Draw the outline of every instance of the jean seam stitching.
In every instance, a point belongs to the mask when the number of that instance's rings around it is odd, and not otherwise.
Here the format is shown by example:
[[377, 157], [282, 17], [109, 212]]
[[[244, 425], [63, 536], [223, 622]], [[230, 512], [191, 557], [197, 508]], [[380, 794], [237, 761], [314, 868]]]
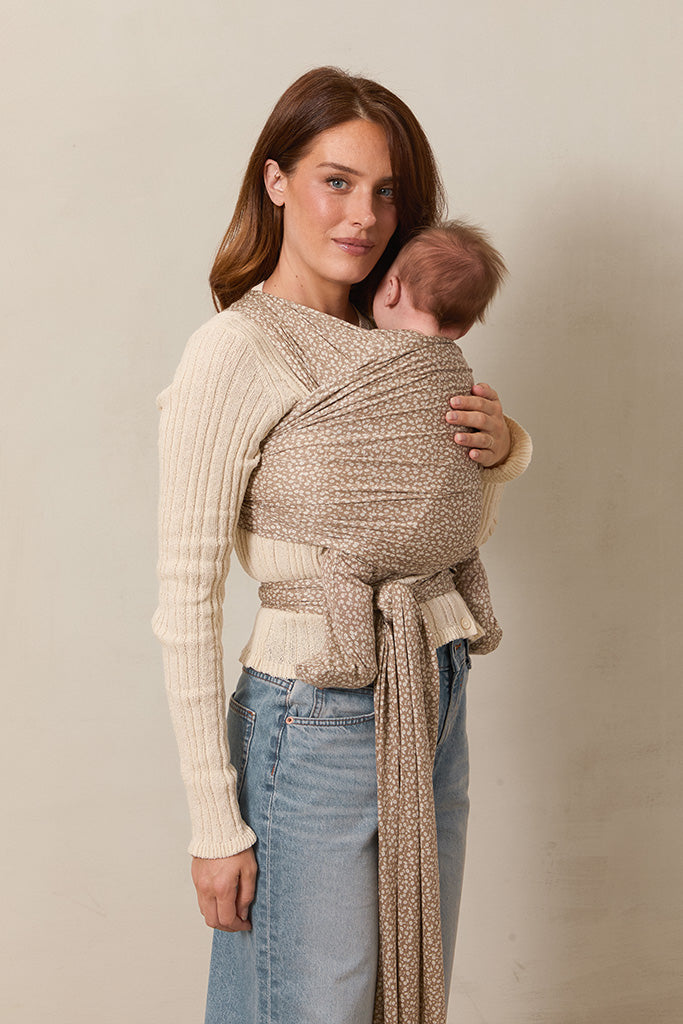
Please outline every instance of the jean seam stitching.
[[256, 712], [247, 708], [231, 697], [230, 702], [236, 712], [247, 724], [247, 729], [242, 741], [242, 747], [241, 768], [239, 772], [239, 780], [236, 789], [236, 794], [238, 801], [242, 791], [250, 749], [254, 733]]
[[335, 726], [360, 723], [371, 720], [375, 717], [375, 712], [367, 714], [342, 718], [333, 718], [329, 719], [287, 715], [290, 724], [294, 723], [312, 726]]
[[267, 868], [266, 875], [267, 879], [266, 914], [266, 971], [267, 981], [266, 990], [267, 1024], [272, 1024], [272, 975], [271, 908], [271, 867], [272, 831], [274, 807], [277, 785], [278, 767], [282, 737], [284, 732], [286, 713], [288, 709], [291, 692], [291, 687], [287, 687], [285, 715], [281, 721], [275, 752], [275, 757], [272, 772], [272, 788], [269, 803], [267, 838]]
[[263, 672], [252, 667], [243, 666], [244, 672], [253, 677], [261, 679], [265, 681], [273, 683], [283, 689], [288, 689], [292, 683], [296, 682], [296, 679], [285, 677], [277, 677], [267, 673]]

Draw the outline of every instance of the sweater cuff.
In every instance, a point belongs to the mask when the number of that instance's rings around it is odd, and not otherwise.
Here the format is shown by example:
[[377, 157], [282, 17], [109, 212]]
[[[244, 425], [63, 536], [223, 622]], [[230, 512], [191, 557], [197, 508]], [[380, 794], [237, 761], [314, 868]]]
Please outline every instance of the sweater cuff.
[[193, 856], [205, 859], [224, 858], [243, 851], [257, 841], [256, 834], [242, 817], [236, 789], [237, 775], [235, 767], [230, 762], [223, 771], [218, 770], [193, 773], [188, 793], [192, 823], [192, 837], [187, 851]]
[[224, 858], [246, 850], [257, 841], [257, 836], [249, 826], [245, 824], [231, 839], [222, 842], [208, 838], [192, 840], [187, 850], [192, 856], [204, 859], [213, 859]]
[[520, 424], [510, 417], [504, 415], [511, 437], [511, 449], [505, 461], [494, 467], [481, 467], [482, 482], [487, 484], [508, 482], [520, 476], [526, 469], [531, 461], [533, 446], [529, 435]]

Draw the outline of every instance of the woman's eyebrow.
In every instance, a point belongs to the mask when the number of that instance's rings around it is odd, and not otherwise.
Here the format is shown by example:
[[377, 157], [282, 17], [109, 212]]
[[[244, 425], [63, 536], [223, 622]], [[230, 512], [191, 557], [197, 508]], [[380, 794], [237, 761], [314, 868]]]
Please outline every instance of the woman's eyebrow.
[[[360, 176], [362, 173], [347, 166], [332, 162], [324, 162], [316, 166], [319, 168], [328, 167], [351, 175]], [[378, 181], [387, 182], [393, 181], [392, 176], [387, 176], [380, 179]]]

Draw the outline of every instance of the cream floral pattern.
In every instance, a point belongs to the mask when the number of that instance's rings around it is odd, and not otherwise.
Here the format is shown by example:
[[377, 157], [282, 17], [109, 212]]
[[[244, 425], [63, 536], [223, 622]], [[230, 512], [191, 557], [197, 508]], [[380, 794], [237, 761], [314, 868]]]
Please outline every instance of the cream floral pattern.
[[441, 937], [438, 864], [432, 780], [439, 706], [439, 677], [435, 646], [422, 618], [419, 603], [457, 588], [484, 630], [477, 644], [481, 653], [494, 649], [502, 636], [491, 606], [486, 575], [475, 545], [481, 514], [480, 469], [452, 439], [452, 430], [439, 413], [453, 394], [470, 392], [472, 373], [455, 341], [411, 331], [371, 331], [255, 289], [231, 306], [231, 310], [258, 324], [309, 393], [279, 421], [261, 445], [261, 460], [251, 476], [240, 512], [239, 525], [264, 537], [322, 545], [326, 548], [320, 578], [262, 583], [258, 593], [264, 606], [323, 613], [327, 640], [316, 657], [296, 667], [299, 678], [313, 686], [354, 688], [374, 684], [378, 810], [379, 964], [373, 1024], [445, 1024], [446, 1014]]

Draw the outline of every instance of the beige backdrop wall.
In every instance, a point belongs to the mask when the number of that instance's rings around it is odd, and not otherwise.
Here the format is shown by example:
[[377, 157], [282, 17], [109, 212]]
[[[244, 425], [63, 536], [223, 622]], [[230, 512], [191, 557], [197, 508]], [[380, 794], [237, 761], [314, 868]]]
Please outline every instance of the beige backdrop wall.
[[[511, 278], [487, 325], [468, 337], [467, 356], [535, 437], [535, 462], [504, 498], [500, 528], [485, 552], [505, 639], [498, 653], [476, 660], [469, 691], [473, 810], [450, 1020], [459, 1024], [677, 1024], [683, 1017], [683, 870], [680, 543], [681, 226], [680, 3], [526, 0], [408, 5], [237, 3], [62, 0], [61, 4], [4, 4], [10, 44], [3, 67], [4, 167], [10, 203], [4, 237], [2, 419], [3, 800], [2, 1019], [20, 1024], [188, 1024], [202, 1019], [210, 934], [196, 908], [189, 872], [187, 815], [163, 688], [160, 650], [149, 625], [156, 601], [156, 394], [169, 382], [189, 333], [212, 314], [205, 274], [229, 215], [250, 148], [275, 98], [301, 71], [329, 62], [378, 78], [405, 98], [421, 118], [441, 163], [454, 215], [464, 214], [488, 227], [509, 263]], [[258, 598], [234, 559], [225, 608], [226, 678], [233, 687]]]

